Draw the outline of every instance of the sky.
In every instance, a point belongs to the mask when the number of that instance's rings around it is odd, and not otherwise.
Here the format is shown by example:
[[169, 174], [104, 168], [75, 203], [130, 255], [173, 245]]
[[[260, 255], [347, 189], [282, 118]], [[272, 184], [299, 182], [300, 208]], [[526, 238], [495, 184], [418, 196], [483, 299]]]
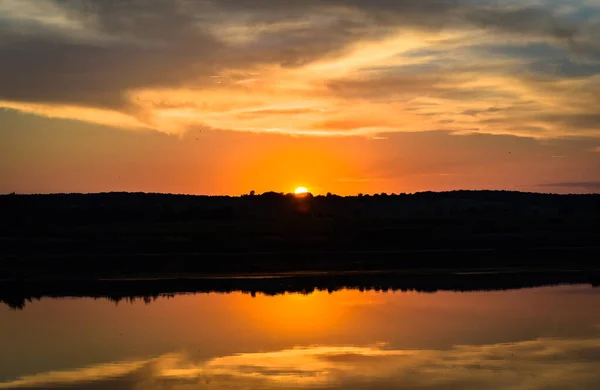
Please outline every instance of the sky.
[[130, 191], [237, 195], [254, 191], [290, 192], [302, 185], [314, 193], [389, 193], [467, 189], [496, 189], [566, 193], [600, 192], [600, 0], [243, 0], [0, 0], [0, 193], [32, 193]]

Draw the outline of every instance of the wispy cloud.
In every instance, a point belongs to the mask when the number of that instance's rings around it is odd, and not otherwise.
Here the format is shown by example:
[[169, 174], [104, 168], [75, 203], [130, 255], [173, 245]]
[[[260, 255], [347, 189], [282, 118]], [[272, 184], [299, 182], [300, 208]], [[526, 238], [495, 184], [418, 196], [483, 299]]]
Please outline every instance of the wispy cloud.
[[544, 187], [565, 188], [582, 189], [595, 191], [596, 190], [600, 190], [600, 181], [587, 181], [583, 182], [564, 182], [548, 183], [538, 184], [539, 187]]
[[405, 131], [443, 130], [457, 134], [473, 132], [552, 138], [567, 136], [600, 137], [600, 119], [596, 110], [600, 103], [600, 29], [597, 22], [600, 6], [596, 1], [574, 4], [567, 0], [543, 3], [530, 0], [518, 3], [507, 0], [491, 2], [421, 0], [403, 1], [308, 0], [303, 2], [210, 0], [193, 2], [152, 0], [141, 2], [133, 0], [109, 1], [7, 0], [0, 2], [0, 105], [52, 117], [69, 118], [127, 128], [153, 128], [169, 133], [181, 133], [191, 125], [238, 131], [271, 132], [300, 135], [368, 135]]

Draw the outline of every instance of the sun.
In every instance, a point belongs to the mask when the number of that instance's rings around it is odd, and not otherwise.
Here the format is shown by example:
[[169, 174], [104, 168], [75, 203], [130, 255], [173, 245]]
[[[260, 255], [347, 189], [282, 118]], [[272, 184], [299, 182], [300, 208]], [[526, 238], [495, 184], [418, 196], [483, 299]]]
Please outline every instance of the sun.
[[308, 193], [308, 189], [306, 187], [300, 186], [295, 189], [294, 193], [299, 195], [300, 194], [304, 194]]

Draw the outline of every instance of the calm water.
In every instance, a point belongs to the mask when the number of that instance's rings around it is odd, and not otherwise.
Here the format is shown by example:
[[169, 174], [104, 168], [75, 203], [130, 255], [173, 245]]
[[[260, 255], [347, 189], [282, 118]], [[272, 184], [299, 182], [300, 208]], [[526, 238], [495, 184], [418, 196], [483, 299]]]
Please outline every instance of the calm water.
[[0, 389], [75, 389], [288, 389], [311, 388], [344, 389], [599, 389], [600, 382], [600, 290], [582, 285], [477, 293], [440, 292], [433, 294], [364, 292], [345, 290], [333, 293], [319, 292], [308, 295], [250, 296], [239, 293], [182, 295], [145, 304], [141, 301], [116, 303], [103, 299], [45, 299], [28, 304], [21, 312], [0, 305]]

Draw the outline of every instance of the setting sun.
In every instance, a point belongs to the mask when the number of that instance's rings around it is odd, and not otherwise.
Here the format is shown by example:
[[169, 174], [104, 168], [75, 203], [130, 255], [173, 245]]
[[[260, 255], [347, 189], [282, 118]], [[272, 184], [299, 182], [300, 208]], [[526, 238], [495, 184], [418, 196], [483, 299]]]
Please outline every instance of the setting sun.
[[296, 193], [294, 194], [304, 194], [308, 193], [308, 189], [306, 187], [300, 186], [301, 187], [297, 187], [294, 192]]

